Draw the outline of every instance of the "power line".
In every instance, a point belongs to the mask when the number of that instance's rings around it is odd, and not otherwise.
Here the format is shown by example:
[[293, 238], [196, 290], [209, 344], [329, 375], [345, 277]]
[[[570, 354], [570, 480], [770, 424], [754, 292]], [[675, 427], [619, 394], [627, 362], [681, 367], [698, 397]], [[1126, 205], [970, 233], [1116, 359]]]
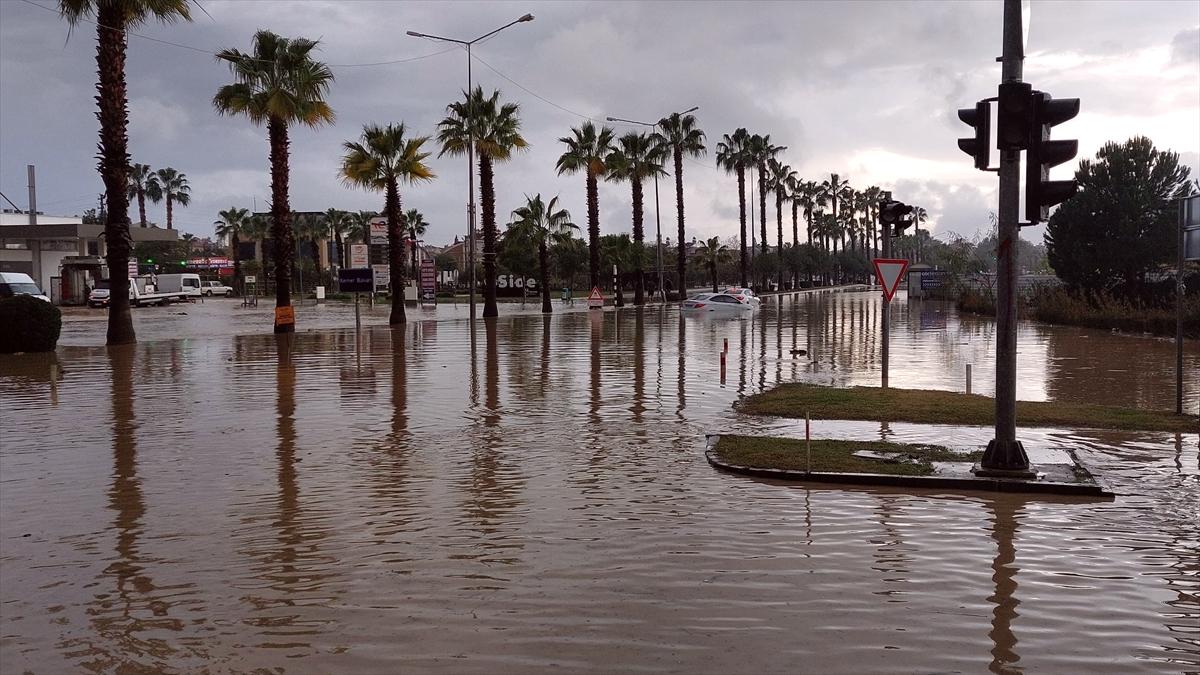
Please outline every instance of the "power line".
[[[324, 64], [331, 68], [343, 68], [370, 67], [401, 64], [412, 62], [444, 54], [459, 48], [455, 46], [435, 52], [418, 56], [377, 62], [334, 64]], [[217, 53], [211, 50], [161, 39], [126, 30], [125, 34], [152, 42], [217, 57]], [[58, 15], [59, 11], [30, 0], [20, 0], [27, 4]], [[79, 20], [107, 30], [119, 31], [111, 26], [101, 25], [96, 21], [82, 17]], [[247, 56], [246, 60], [273, 63], [271, 60], [259, 59]]]
[[[551, 106], [569, 114], [600, 124], [608, 124], [607, 121], [594, 118], [565, 107], [545, 98], [504, 74], [478, 56], [472, 53], [473, 58], [485, 66], [497, 75], [520, 89], [526, 93]], [[622, 123], [614, 123], [619, 125], [632, 127], [637, 125]]]

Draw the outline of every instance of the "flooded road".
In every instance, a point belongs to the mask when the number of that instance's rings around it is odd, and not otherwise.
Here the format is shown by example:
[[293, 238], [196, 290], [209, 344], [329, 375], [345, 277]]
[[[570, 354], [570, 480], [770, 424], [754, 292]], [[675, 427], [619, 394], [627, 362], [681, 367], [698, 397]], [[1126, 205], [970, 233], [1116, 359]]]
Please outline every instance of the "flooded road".
[[[399, 330], [326, 328], [279, 340], [268, 334], [149, 341], [128, 349], [61, 346], [55, 362], [66, 371], [52, 383], [48, 356], [0, 357], [0, 668], [5, 672], [121, 671], [300, 672], [526, 672], [530, 671], [839, 672], [929, 671], [1180, 672], [1200, 670], [1200, 434], [1020, 430], [1031, 453], [1073, 449], [1120, 495], [1114, 502], [1091, 502], [781, 485], [714, 472], [700, 453], [701, 434], [733, 428], [795, 431], [795, 423], [741, 418], [730, 409], [737, 397], [791, 379], [843, 385], [878, 382], [878, 295], [821, 293], [769, 302], [753, 321], [686, 319], [670, 308], [499, 317], [470, 329], [465, 321], [416, 321]], [[1173, 405], [1173, 346], [1168, 342], [1074, 328], [1021, 325], [1019, 396], [1167, 408]], [[991, 393], [991, 324], [936, 303], [899, 303], [894, 309], [891, 376], [894, 385], [962, 390], [965, 363], [975, 363], [974, 391]], [[989, 429], [817, 421], [814, 434], [982, 445]], [[727, 339], [730, 362], [722, 385], [718, 357]], [[1188, 352], [1188, 372], [1200, 372], [1200, 353]], [[1194, 377], [1186, 393], [1193, 410], [1200, 398]]]

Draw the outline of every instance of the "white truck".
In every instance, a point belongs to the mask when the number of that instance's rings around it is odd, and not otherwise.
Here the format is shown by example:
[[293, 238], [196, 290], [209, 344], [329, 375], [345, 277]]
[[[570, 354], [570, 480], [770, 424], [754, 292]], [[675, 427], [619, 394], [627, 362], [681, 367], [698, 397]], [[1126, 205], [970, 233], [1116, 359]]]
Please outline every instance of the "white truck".
[[178, 293], [185, 292], [192, 296], [201, 296], [201, 279], [197, 273], [176, 273], [174, 274], [157, 274], [155, 288], [158, 293]]
[[[182, 302], [191, 300], [194, 295], [198, 295], [198, 283], [195, 294], [191, 289], [175, 291], [164, 291], [154, 285], [155, 278], [151, 275], [140, 275], [130, 278], [129, 293], [130, 304], [134, 306], [159, 305], [165, 305], [173, 301]], [[90, 294], [88, 304], [92, 307], [105, 307], [109, 304], [110, 296], [110, 290], [108, 280], [103, 280]], [[198, 279], [198, 275], [159, 275], [158, 280], [165, 276], [192, 276]]]

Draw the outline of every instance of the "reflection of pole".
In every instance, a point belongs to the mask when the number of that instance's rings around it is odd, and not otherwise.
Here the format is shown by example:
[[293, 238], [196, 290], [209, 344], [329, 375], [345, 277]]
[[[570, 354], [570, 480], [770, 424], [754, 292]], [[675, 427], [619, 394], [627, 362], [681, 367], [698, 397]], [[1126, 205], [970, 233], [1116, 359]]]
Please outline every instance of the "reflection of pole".
[[[1015, 436], [1016, 362], [1016, 259], [1019, 240], [1020, 150], [1003, 150], [1000, 157], [999, 180], [997, 269], [997, 316], [995, 408], [995, 437], [989, 445], [980, 463], [981, 469], [995, 471], [1028, 473], [1030, 469], [1028, 457]], [[1002, 81], [1006, 83], [1021, 82], [1023, 58], [1021, 0], [1004, 0]]]
[[1020, 658], [1015, 649], [1018, 641], [1012, 631], [1012, 621], [1016, 616], [1020, 601], [1014, 596], [1017, 589], [1014, 542], [1017, 526], [1015, 515], [1017, 508], [1011, 501], [998, 499], [988, 503], [993, 519], [991, 534], [997, 548], [992, 567], [995, 593], [987, 599], [994, 604], [989, 638], [992, 642], [992, 655], [991, 672], [1009, 672], [1012, 665], [1018, 662]]

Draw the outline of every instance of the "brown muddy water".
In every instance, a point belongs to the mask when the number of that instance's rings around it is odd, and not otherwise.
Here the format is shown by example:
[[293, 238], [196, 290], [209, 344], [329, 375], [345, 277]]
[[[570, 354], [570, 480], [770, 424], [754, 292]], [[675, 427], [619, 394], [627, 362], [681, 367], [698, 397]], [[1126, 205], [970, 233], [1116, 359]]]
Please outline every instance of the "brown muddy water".
[[[1120, 495], [1107, 502], [784, 485], [714, 472], [700, 453], [703, 433], [730, 430], [802, 433], [802, 423], [744, 418], [730, 409], [737, 397], [788, 380], [854, 385], [878, 382], [876, 294], [813, 294], [769, 302], [753, 320], [692, 319], [666, 308], [503, 317], [476, 325], [474, 342], [466, 321], [419, 321], [397, 330], [373, 326], [356, 342], [353, 329], [331, 327], [278, 341], [271, 335], [212, 335], [145, 342], [129, 349], [60, 346], [54, 381], [47, 356], [0, 357], [0, 670], [4, 672], [641, 672], [1194, 672], [1200, 669], [1200, 435], [1033, 429], [1019, 432], [1035, 458], [1073, 449]], [[1021, 326], [1019, 396], [1170, 408], [1173, 401], [1173, 348], [1169, 342], [1031, 324]], [[991, 324], [937, 303], [897, 303], [891, 380], [897, 385], [961, 390], [965, 363], [975, 363], [975, 391], [991, 392]], [[933, 441], [962, 446], [986, 443], [990, 429], [816, 421], [815, 435]], [[729, 339], [726, 383], [720, 380], [719, 353]], [[1200, 399], [1194, 377], [1186, 393], [1192, 410]], [[1200, 372], [1200, 354], [1192, 350], [1186, 367]]]

